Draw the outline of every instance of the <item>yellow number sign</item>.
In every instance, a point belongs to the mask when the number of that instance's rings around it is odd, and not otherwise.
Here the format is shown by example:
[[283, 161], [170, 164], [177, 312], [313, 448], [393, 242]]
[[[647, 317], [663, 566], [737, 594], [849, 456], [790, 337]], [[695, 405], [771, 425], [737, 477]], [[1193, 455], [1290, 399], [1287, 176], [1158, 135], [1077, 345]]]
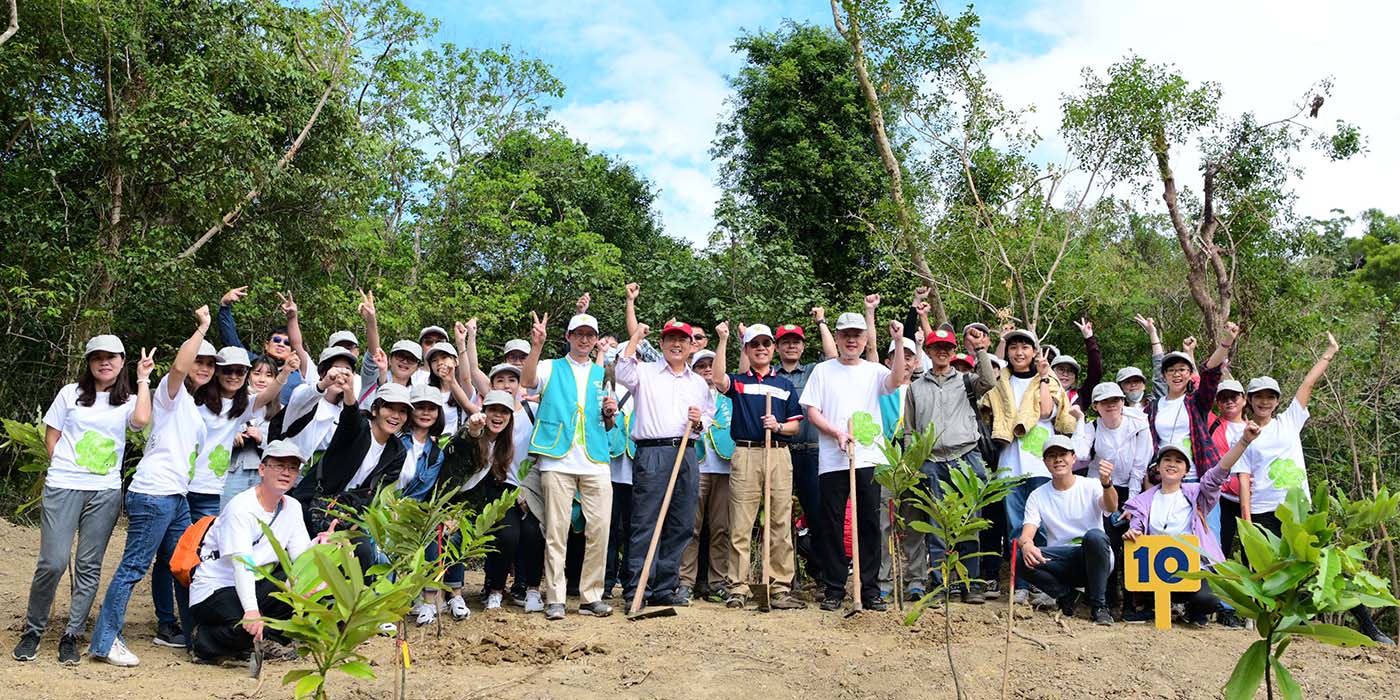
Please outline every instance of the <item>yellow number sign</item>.
[[1137, 538], [1135, 542], [1124, 541], [1125, 560], [1124, 565], [1125, 586], [1129, 591], [1154, 593], [1155, 625], [1158, 629], [1169, 629], [1171, 621], [1171, 592], [1196, 592], [1202, 584], [1200, 580], [1180, 577], [1179, 573], [1200, 571], [1199, 541], [1194, 535], [1144, 535]]

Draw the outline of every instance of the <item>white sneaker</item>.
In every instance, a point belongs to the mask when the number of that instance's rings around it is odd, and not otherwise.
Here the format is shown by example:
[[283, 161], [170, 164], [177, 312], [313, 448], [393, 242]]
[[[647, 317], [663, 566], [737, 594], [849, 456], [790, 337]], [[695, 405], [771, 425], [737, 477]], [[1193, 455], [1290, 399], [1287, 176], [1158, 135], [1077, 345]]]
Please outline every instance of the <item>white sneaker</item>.
[[396, 624], [391, 622], [384, 622], [379, 627], [379, 635], [389, 637], [395, 636], [398, 632], [398, 628]]
[[499, 592], [492, 592], [488, 594], [485, 606], [486, 610], [495, 610], [501, 608], [503, 601], [503, 594]]
[[1013, 596], [1013, 602], [1017, 605], [1028, 605], [1030, 601], [1030, 595], [1028, 590], [1024, 589], [1015, 589]]
[[139, 663], [139, 658], [126, 647], [121, 639], [115, 639], [107, 655], [105, 656], [93, 656], [93, 658], [119, 667], [136, 667]]
[[456, 620], [460, 621], [468, 618], [470, 614], [470, 610], [464, 600], [460, 595], [453, 595], [448, 602], [452, 617]]
[[540, 591], [536, 590], [529, 590], [526, 594], [524, 609], [526, 613], [530, 613], [543, 612], [545, 608]]
[[431, 624], [436, 621], [437, 613], [437, 604], [424, 602], [414, 608], [414, 612], [416, 616], [416, 625], [421, 626]]

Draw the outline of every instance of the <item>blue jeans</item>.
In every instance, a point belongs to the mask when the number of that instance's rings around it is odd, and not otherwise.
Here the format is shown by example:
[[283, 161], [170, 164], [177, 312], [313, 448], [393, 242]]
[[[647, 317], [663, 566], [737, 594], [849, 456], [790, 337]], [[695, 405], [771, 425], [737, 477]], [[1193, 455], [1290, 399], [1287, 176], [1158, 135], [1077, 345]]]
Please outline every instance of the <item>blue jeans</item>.
[[[211, 515], [217, 516], [220, 512], [221, 495], [190, 492], [186, 497], [189, 508], [190, 523], [196, 522], [203, 517]], [[254, 469], [253, 473], [256, 477], [257, 473]]]
[[[964, 455], [953, 460], [925, 462], [921, 469], [927, 480], [927, 487], [930, 495], [937, 500], [943, 497], [943, 482], [950, 480], [949, 473], [955, 469], [960, 469], [964, 466], [971, 467], [978, 477], [984, 481], [987, 477], [981, 454], [974, 448]], [[981, 578], [981, 557], [977, 556], [981, 547], [979, 538], [957, 544], [955, 548], [967, 570], [967, 581], [962, 583], [978, 582]], [[931, 571], [930, 579], [937, 584], [942, 584], [940, 569], [946, 554], [946, 548], [942, 540], [930, 533], [926, 535], [929, 554], [928, 559]], [[990, 555], [999, 556], [999, 552], [986, 552]], [[980, 510], [972, 516], [981, 517]]]
[[[188, 504], [184, 495], [154, 496], [128, 491], [126, 498], [126, 508], [129, 521], [123, 557], [108, 586], [93, 632], [89, 653], [96, 656], [106, 656], [117, 638], [122, 636], [126, 611], [133, 589], [158, 558], [164, 561], [164, 580], [173, 582], [168, 563], [179, 539], [190, 524]], [[183, 629], [190, 630], [188, 604], [188, 588], [174, 585], [173, 591]], [[159, 620], [163, 589], [167, 597], [172, 591], [172, 585], [156, 586], [160, 578], [153, 574], [153, 596]]]
[[[1007, 543], [1015, 542], [1021, 533], [1023, 524], [1026, 501], [1034, 490], [1051, 481], [1050, 477], [1031, 477], [1007, 493], [1004, 501], [1007, 525]], [[1038, 531], [1035, 537], [1036, 544], [1041, 545], [1045, 542], [1043, 533]], [[1017, 578], [1017, 589], [1027, 588], [1028, 583], [1022, 578]], [[1019, 561], [1016, 566], [1020, 566]]]
[[[218, 513], [222, 511], [233, 497], [259, 483], [260, 479], [259, 471], [255, 469], [237, 469], [230, 471], [226, 474], [224, 488], [218, 502]], [[192, 502], [191, 509], [192, 513], [191, 520], [198, 520], [193, 514], [195, 509]]]
[[1040, 552], [1047, 561], [1034, 568], [1025, 565], [1023, 576], [1032, 585], [1058, 600], [1070, 594], [1078, 587], [1084, 587], [1088, 605], [1093, 609], [1106, 607], [1106, 593], [1108, 581], [1113, 569], [1113, 557], [1112, 548], [1108, 535], [1100, 529], [1086, 531], [1082, 539], [1082, 544], [1041, 547]]

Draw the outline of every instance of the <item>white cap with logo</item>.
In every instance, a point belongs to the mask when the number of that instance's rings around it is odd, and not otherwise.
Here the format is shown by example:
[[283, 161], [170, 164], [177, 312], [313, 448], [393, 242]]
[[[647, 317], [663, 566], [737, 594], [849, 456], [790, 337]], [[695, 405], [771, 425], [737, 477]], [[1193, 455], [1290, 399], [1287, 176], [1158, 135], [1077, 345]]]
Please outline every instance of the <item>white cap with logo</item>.
[[599, 326], [596, 318], [588, 314], [577, 314], [570, 318], [566, 331], [571, 332], [580, 328], [590, 328], [597, 334]]
[[741, 342], [745, 345], [760, 337], [766, 337], [772, 340], [774, 336], [769, 326], [762, 324], [755, 324], [746, 328]]

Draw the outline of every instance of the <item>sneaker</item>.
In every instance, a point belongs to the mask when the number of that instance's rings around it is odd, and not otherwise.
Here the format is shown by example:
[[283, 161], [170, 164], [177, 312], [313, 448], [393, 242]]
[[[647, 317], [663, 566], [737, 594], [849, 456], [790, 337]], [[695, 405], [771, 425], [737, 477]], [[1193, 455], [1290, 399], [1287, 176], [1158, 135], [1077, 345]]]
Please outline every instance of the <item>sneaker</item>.
[[779, 610], [805, 609], [807, 607], [806, 603], [798, 599], [789, 592], [783, 592], [773, 596], [770, 602], [770, 607]]
[[1102, 626], [1110, 626], [1114, 624], [1113, 618], [1107, 607], [1097, 607], [1092, 610], [1091, 614], [1094, 624]]
[[1186, 617], [1185, 624], [1195, 628], [1203, 628], [1209, 625], [1210, 619], [1208, 614], [1202, 614], [1200, 615], [1189, 615]]
[[1015, 589], [1013, 596], [1013, 602], [1017, 605], [1029, 605], [1030, 599], [1030, 594], [1028, 590], [1024, 589]]
[[823, 598], [820, 605], [820, 609], [824, 611], [835, 611], [840, 609], [842, 605], [842, 598], [834, 596], [828, 595]]
[[916, 602], [922, 599], [926, 595], [926, 591], [921, 587], [911, 587], [906, 593], [905, 597], [907, 602]]
[[562, 620], [565, 616], [565, 605], [561, 603], [554, 603], [546, 605], [544, 612], [545, 618], [548, 620]]
[[613, 611], [612, 607], [600, 600], [590, 603], [580, 604], [579, 613], [586, 616], [605, 617], [611, 615]]
[[979, 605], [986, 603], [986, 596], [984, 592], [984, 585], [977, 583], [972, 583], [963, 594], [963, 601], [966, 604]]
[[882, 612], [888, 609], [889, 605], [883, 596], [882, 597], [865, 602], [862, 607], [866, 610], [877, 612]]
[[41, 635], [33, 632], [27, 632], [22, 637], [12, 653], [12, 657], [18, 661], [30, 661], [36, 658]]
[[460, 621], [468, 618], [471, 613], [464, 599], [459, 595], [454, 595], [448, 601], [448, 607], [454, 620]]
[[986, 600], [995, 600], [1001, 598], [1002, 592], [999, 581], [996, 579], [991, 579], [983, 586], [983, 595]]
[[[1059, 609], [1060, 613], [1066, 617], [1073, 617], [1075, 612], [1079, 597], [1078, 592], [1072, 592], [1059, 599], [1054, 599], [1053, 605]], [[1050, 598], [1047, 594], [1040, 593], [1047, 598]], [[1040, 608], [1045, 606], [1036, 606]]]
[[1046, 609], [1054, 608], [1059, 605], [1059, 601], [1045, 593], [1037, 590], [1030, 593], [1030, 605], [1035, 608]]
[[127, 648], [121, 639], [115, 639], [106, 656], [93, 655], [92, 658], [113, 665], [123, 667], [136, 667], [139, 663], [139, 658]]
[[893, 600], [892, 592], [890, 591], [880, 590], [880, 600], [888, 604]]
[[265, 661], [294, 661], [299, 658], [299, 654], [295, 646], [282, 644], [274, 640], [268, 638], [264, 638], [261, 643], [261, 653]]
[[658, 606], [683, 607], [688, 607], [690, 603], [689, 599], [678, 593], [665, 593], [651, 597], [646, 601], [647, 605]]
[[545, 608], [540, 591], [536, 590], [530, 590], [526, 592], [524, 606], [524, 611], [528, 613], [545, 612]]
[[721, 604], [726, 604], [729, 596], [728, 592], [723, 586], [719, 586], [712, 589], [704, 599], [710, 602]]
[[1123, 613], [1123, 622], [1131, 624], [1143, 624], [1155, 620], [1155, 612], [1151, 609], [1138, 610], [1128, 611]]
[[490, 610], [496, 610], [501, 608], [503, 601], [503, 594], [500, 592], [493, 592], [489, 594], [485, 605], [485, 609]]
[[524, 608], [528, 606], [528, 592], [525, 592], [518, 595], [514, 589], [512, 589], [507, 599], [508, 599], [511, 605]]
[[1243, 623], [1233, 611], [1223, 610], [1217, 614], [1216, 622], [1221, 625], [1231, 629], [1240, 629], [1244, 627]]
[[183, 632], [177, 623], [159, 623], [156, 635], [151, 642], [156, 645], [172, 648], [183, 649], [187, 647], [187, 637]]
[[74, 666], [79, 664], [81, 656], [77, 646], [77, 639], [72, 635], [66, 634], [61, 637], [58, 649], [58, 659], [61, 665], [70, 666]]
[[736, 609], [742, 609], [747, 605], [748, 597], [737, 593], [730, 593], [726, 600], [725, 604], [727, 608]]
[[394, 636], [398, 633], [398, 627], [395, 623], [389, 622], [384, 622], [379, 627], [379, 636], [391, 637]]
[[437, 613], [437, 605], [425, 602], [420, 604], [412, 610], [416, 616], [416, 624], [421, 627], [432, 623], [436, 621]]
[[692, 588], [685, 586], [681, 586], [676, 589], [674, 596], [679, 602], [673, 603], [677, 606], [682, 607], [689, 607], [692, 597]]

